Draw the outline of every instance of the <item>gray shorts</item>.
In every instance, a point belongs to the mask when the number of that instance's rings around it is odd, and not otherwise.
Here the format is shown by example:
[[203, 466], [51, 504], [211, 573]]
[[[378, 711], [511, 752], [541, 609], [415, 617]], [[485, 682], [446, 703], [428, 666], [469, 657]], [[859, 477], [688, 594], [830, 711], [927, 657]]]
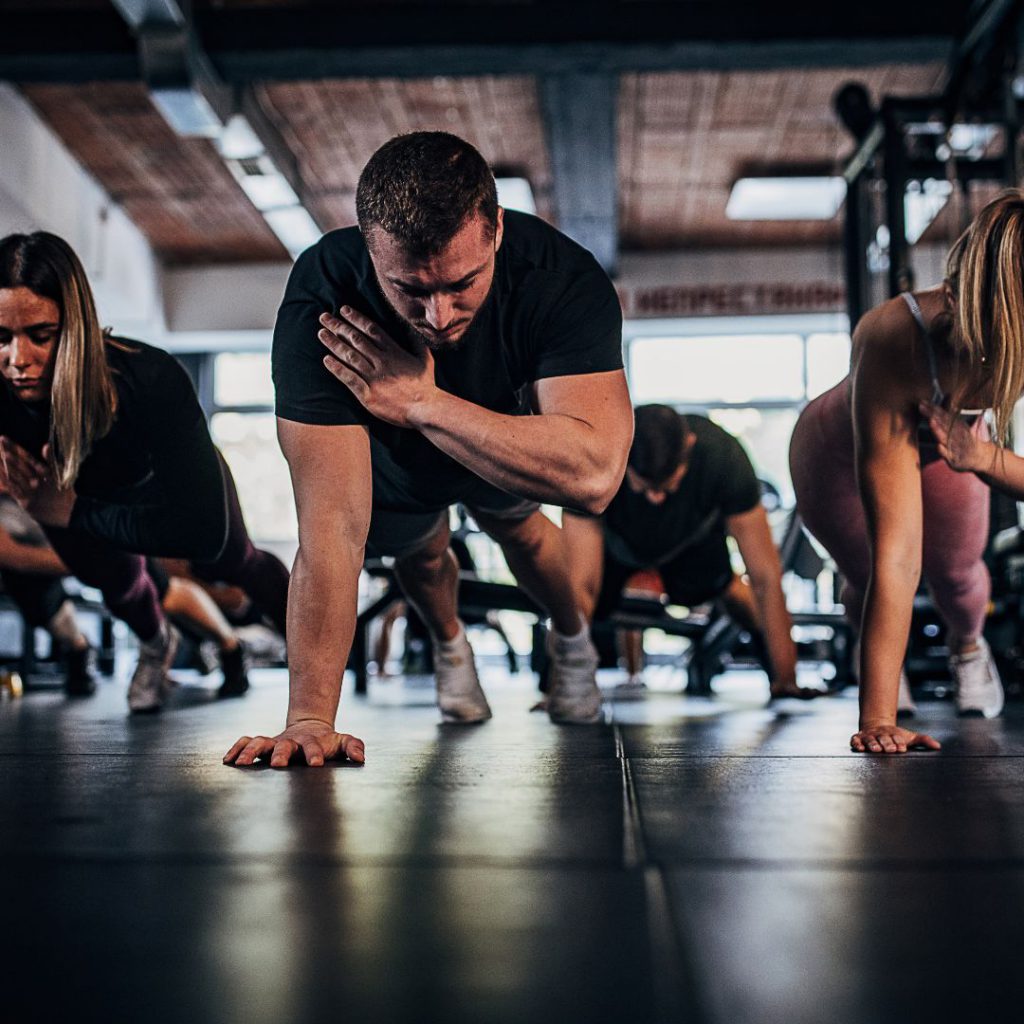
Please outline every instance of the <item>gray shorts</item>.
[[[387, 556], [400, 558], [411, 554], [425, 546], [448, 522], [448, 509], [426, 512], [406, 512], [373, 508], [366, 550], [367, 556], [377, 558]], [[518, 521], [526, 519], [540, 508], [539, 503], [508, 493], [480, 479], [471, 485], [460, 499], [472, 515], [479, 514], [503, 520]]]

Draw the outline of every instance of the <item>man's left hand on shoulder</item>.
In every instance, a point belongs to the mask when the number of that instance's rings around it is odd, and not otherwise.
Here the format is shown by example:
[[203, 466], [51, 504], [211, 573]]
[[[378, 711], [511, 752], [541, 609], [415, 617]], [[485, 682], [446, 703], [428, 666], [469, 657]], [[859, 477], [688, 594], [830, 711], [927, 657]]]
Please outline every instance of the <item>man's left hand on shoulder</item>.
[[421, 341], [411, 341], [412, 350], [399, 344], [376, 323], [350, 307], [345, 306], [335, 315], [326, 313], [321, 316], [318, 338], [331, 353], [324, 358], [325, 367], [353, 393], [367, 411], [377, 418], [400, 427], [415, 428], [415, 412], [440, 393], [435, 382], [433, 354]]

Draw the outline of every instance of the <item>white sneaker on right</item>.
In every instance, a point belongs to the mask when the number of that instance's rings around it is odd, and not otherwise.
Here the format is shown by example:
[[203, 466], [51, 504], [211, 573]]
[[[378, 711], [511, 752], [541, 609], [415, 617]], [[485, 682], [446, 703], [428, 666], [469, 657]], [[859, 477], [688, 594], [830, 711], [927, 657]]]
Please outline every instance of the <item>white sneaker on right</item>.
[[979, 715], [986, 718], [996, 718], [1004, 708], [1004, 694], [1002, 684], [988, 644], [983, 638], [979, 638], [977, 649], [967, 654], [951, 656], [949, 660], [950, 669], [957, 687], [956, 702], [958, 713], [963, 716]]
[[434, 642], [433, 650], [437, 700], [443, 722], [455, 724], [471, 724], [486, 721], [492, 717], [492, 713], [479, 681], [472, 649], [463, 629], [460, 636], [451, 645]]
[[917, 707], [913, 697], [908, 678], [905, 669], [901, 668], [899, 679], [897, 714], [897, 718], [912, 717], [917, 714]]
[[634, 700], [643, 699], [647, 692], [647, 688], [642, 675], [632, 675], [625, 681], [614, 686], [609, 693], [613, 700]]
[[180, 637], [176, 629], [165, 619], [160, 631], [152, 641], [140, 645], [139, 658], [130, 683], [128, 693], [128, 704], [130, 712], [134, 714], [152, 713], [160, 710], [167, 695], [174, 685], [168, 676], [169, 669], [174, 660]]
[[547, 652], [550, 659], [549, 689], [547, 699], [549, 716], [552, 722], [563, 724], [595, 724], [602, 721], [602, 697], [596, 682], [596, 674], [599, 662], [598, 652], [588, 636], [583, 649], [570, 655], [559, 653], [553, 629], [547, 636]]

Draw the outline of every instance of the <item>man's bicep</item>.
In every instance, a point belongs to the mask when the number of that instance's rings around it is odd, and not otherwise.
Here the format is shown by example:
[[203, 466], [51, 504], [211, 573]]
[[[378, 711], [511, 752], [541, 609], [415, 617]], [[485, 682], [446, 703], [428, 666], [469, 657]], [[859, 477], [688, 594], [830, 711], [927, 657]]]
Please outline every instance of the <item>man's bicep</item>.
[[363, 545], [368, 531], [372, 500], [372, 478], [369, 436], [366, 427], [352, 425], [338, 426], [311, 425], [278, 418], [278, 437], [290, 470], [299, 522], [300, 543], [311, 543], [329, 536]]
[[613, 370], [604, 372], [544, 378], [533, 383], [533, 404], [537, 413], [566, 415], [579, 420], [600, 431], [611, 439], [629, 444], [632, 436], [633, 412], [623, 370]]

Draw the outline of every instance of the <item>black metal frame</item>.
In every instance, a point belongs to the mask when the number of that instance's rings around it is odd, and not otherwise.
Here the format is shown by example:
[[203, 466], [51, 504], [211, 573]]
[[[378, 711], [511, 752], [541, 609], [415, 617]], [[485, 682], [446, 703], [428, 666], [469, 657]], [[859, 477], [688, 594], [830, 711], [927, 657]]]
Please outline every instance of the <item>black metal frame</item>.
[[[843, 168], [848, 187], [844, 215], [844, 252], [851, 333], [871, 302], [867, 249], [873, 238], [870, 191], [873, 181], [885, 180], [885, 222], [889, 232], [889, 263], [886, 288], [893, 297], [911, 284], [910, 246], [906, 240], [904, 201], [907, 183], [916, 179], [954, 177], [962, 189], [971, 180], [991, 180], [1017, 186], [1020, 179], [1019, 127], [1021, 122], [1020, 105], [1014, 93], [1012, 69], [1016, 64], [1018, 36], [1022, 31], [1021, 0], [978, 0], [972, 6], [969, 22], [950, 59], [946, 89], [938, 96], [884, 98], [875, 121]], [[931, 122], [950, 126], [967, 116], [1002, 125], [1006, 136], [1005, 155], [1000, 159], [958, 160], [950, 166], [938, 160], [910, 159], [905, 136], [907, 125]]]

